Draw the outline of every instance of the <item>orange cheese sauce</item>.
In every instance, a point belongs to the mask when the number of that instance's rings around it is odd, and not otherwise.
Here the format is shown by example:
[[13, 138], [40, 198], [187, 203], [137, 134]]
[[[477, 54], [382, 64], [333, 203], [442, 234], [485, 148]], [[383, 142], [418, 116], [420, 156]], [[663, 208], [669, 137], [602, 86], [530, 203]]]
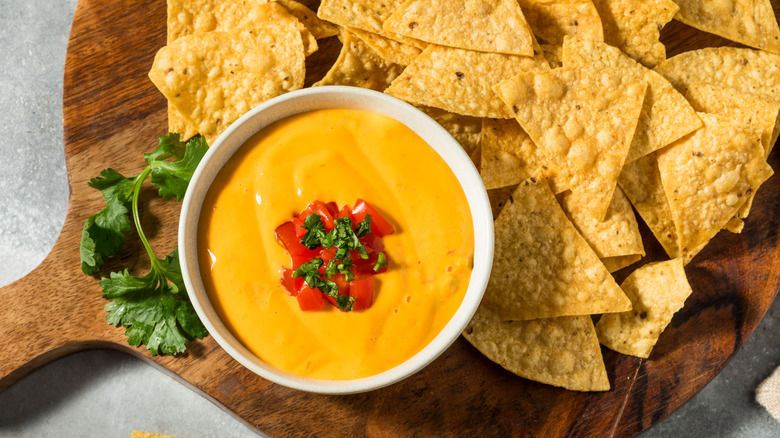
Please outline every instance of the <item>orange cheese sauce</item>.
[[[354, 110], [328, 109], [301, 114], [281, 120], [261, 130], [243, 145], [218, 174], [204, 201], [198, 229], [198, 254], [201, 273], [212, 304], [229, 330], [252, 352], [271, 365], [297, 375], [323, 379], [340, 380], [366, 377], [388, 370], [412, 357], [437, 335], [458, 309], [467, 289], [472, 270], [474, 245], [473, 228], [468, 202], [453, 173], [432, 148], [406, 126], [386, 116]], [[383, 237], [390, 270], [375, 276], [375, 300], [368, 310], [344, 313], [327, 304], [322, 311], [302, 312], [280, 283], [282, 267], [291, 267], [291, 258], [275, 239], [274, 230], [315, 200], [352, 205], [360, 197], [375, 206], [396, 228], [396, 234]]]

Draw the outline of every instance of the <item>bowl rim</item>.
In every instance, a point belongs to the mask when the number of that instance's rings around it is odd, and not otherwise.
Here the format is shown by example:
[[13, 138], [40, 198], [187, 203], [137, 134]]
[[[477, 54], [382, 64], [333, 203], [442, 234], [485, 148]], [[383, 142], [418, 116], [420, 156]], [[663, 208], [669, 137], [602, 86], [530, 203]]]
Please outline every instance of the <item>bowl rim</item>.
[[[484, 294], [492, 266], [494, 243], [493, 215], [485, 188], [472, 161], [457, 141], [438, 123], [414, 106], [386, 94], [361, 88], [342, 86], [326, 86], [298, 90], [274, 98], [257, 106], [242, 116], [223, 132], [205, 154], [192, 176], [182, 204], [178, 233], [178, 245], [182, 276], [191, 301], [199, 317], [217, 343], [232, 357], [249, 370], [270, 381], [293, 389], [320, 394], [350, 394], [370, 391], [396, 383], [416, 373], [441, 355], [460, 335], [473, 316]], [[252, 135], [274, 122], [290, 116], [316, 110], [331, 108], [357, 109], [389, 116], [413, 130], [442, 158], [455, 175], [467, 199], [472, 218], [475, 245], [471, 278], [462, 302], [450, 320], [431, 342], [414, 355], [395, 367], [368, 377], [346, 380], [326, 380], [299, 376], [278, 369], [265, 362], [241, 344], [222, 322], [211, 304], [201, 278], [197, 257], [197, 232], [200, 213], [204, 197], [214, 178], [228, 160]]]

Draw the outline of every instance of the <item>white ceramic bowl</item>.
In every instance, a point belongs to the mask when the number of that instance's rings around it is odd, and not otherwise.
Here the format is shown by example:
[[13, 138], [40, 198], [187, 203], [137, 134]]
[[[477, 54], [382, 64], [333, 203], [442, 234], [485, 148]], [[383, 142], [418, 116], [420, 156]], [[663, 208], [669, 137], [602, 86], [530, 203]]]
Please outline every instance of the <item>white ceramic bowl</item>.
[[[471, 319], [483, 296], [492, 265], [494, 242], [492, 212], [486, 192], [479, 175], [470, 159], [453, 137], [432, 119], [411, 105], [381, 93], [353, 87], [329, 86], [301, 90], [280, 96], [254, 108], [231, 125], [213, 144], [194, 173], [184, 199], [180, 219], [178, 241], [183, 278], [193, 304], [200, 318], [219, 345], [231, 356], [247, 368], [264, 378], [278, 384], [304, 391], [329, 394], [346, 394], [369, 391], [400, 381], [418, 371], [434, 360], [454, 342]], [[468, 288], [463, 301], [451, 320], [435, 338], [417, 354], [390, 370], [365, 378], [349, 380], [323, 380], [297, 376], [280, 370], [264, 362], [240, 343], [225, 326], [214, 309], [202, 282], [197, 257], [197, 230], [202, 203], [211, 183], [225, 163], [251, 136], [271, 123], [299, 113], [328, 108], [356, 109], [381, 114], [396, 119], [414, 131], [438, 153], [454, 172], [465, 194], [471, 211], [474, 228], [474, 265]]]

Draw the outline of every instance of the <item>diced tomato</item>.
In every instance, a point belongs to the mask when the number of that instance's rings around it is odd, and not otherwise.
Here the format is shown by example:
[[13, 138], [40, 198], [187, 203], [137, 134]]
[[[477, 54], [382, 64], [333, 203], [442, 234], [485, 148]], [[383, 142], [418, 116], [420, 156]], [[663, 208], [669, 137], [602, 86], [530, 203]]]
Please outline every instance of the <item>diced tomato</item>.
[[297, 296], [298, 303], [301, 310], [306, 311], [317, 310], [322, 309], [324, 302], [323, 294], [318, 290], [309, 288], [308, 285], [303, 285], [300, 290]]
[[365, 246], [369, 254], [374, 253], [379, 253], [384, 251], [384, 244], [380, 238], [373, 234], [369, 234], [359, 239], [361, 243]]
[[333, 216], [325, 203], [317, 200], [309, 204], [305, 210], [301, 213], [300, 217], [304, 220], [311, 214], [319, 214], [326, 229], [329, 230], [335, 228], [335, 225], [333, 220]]
[[374, 282], [372, 276], [368, 275], [358, 279], [356, 279], [349, 283], [349, 295], [355, 298], [353, 305], [353, 311], [358, 311], [367, 309], [373, 304], [374, 296]]
[[[363, 275], [367, 275], [386, 272], [387, 270], [387, 265], [383, 266], [378, 270], [374, 272], [374, 268], [378, 261], [378, 253], [369, 253], [369, 259], [363, 259], [358, 256], [358, 257], [352, 260], [355, 267], [354, 270], [358, 276]], [[387, 256], [385, 253], [385, 259]]]
[[325, 266], [330, 261], [335, 259], [335, 251], [334, 247], [330, 247], [332, 248], [325, 248], [321, 249], [320, 253], [320, 257], [323, 259]]
[[292, 262], [292, 270], [295, 270], [299, 268], [302, 264], [307, 262], [311, 260], [311, 256], [307, 255], [293, 255], [295, 256], [291, 256]]
[[334, 219], [342, 219], [347, 217], [351, 217], [351, 210], [348, 204], [345, 204], [341, 209], [335, 216], [334, 214]]
[[317, 257], [318, 251], [314, 250], [310, 250], [300, 243], [300, 241], [295, 232], [295, 224], [291, 221], [283, 224], [276, 228], [275, 233], [276, 238], [287, 250], [292, 256], [302, 255], [310, 257]]
[[325, 204], [332, 217], [334, 217], [338, 214], [339, 210], [336, 202], [331, 201]]
[[291, 296], [297, 296], [301, 287], [303, 286], [304, 282], [303, 278], [299, 277], [295, 278], [292, 277], [293, 269], [283, 268], [282, 284], [287, 291]]
[[352, 218], [355, 223], [361, 222], [367, 214], [371, 215], [372, 224], [371, 228], [371, 232], [377, 236], [380, 237], [395, 233], [395, 227], [388, 221], [372, 206], [363, 200], [358, 198], [352, 211]]
[[295, 232], [297, 237], [299, 238], [303, 238], [307, 232], [307, 230], [303, 227], [304, 221], [305, 220], [298, 216], [295, 216], [292, 221], [295, 227]]

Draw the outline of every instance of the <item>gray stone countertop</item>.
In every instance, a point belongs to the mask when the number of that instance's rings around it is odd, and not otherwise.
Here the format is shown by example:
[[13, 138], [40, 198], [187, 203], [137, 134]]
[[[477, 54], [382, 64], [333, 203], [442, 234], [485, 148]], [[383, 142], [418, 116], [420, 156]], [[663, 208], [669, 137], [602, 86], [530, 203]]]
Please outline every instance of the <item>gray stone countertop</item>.
[[[55, 242], [65, 218], [69, 196], [63, 149], [62, 128], [62, 85], [65, 56], [70, 26], [77, 0], [5, 0], [0, 11], [0, 287], [22, 277], [42, 261]], [[99, 350], [79, 353], [61, 359], [36, 371], [0, 394], [0, 437], [129, 437], [132, 429], [189, 437], [256, 437], [255, 431], [205, 397], [152, 366], [123, 353]], [[644, 433], [642, 437], [780, 437], [780, 425], [754, 399], [754, 389], [780, 362], [780, 301], [775, 301], [755, 333], [722, 372], [689, 402], [667, 419]]]

